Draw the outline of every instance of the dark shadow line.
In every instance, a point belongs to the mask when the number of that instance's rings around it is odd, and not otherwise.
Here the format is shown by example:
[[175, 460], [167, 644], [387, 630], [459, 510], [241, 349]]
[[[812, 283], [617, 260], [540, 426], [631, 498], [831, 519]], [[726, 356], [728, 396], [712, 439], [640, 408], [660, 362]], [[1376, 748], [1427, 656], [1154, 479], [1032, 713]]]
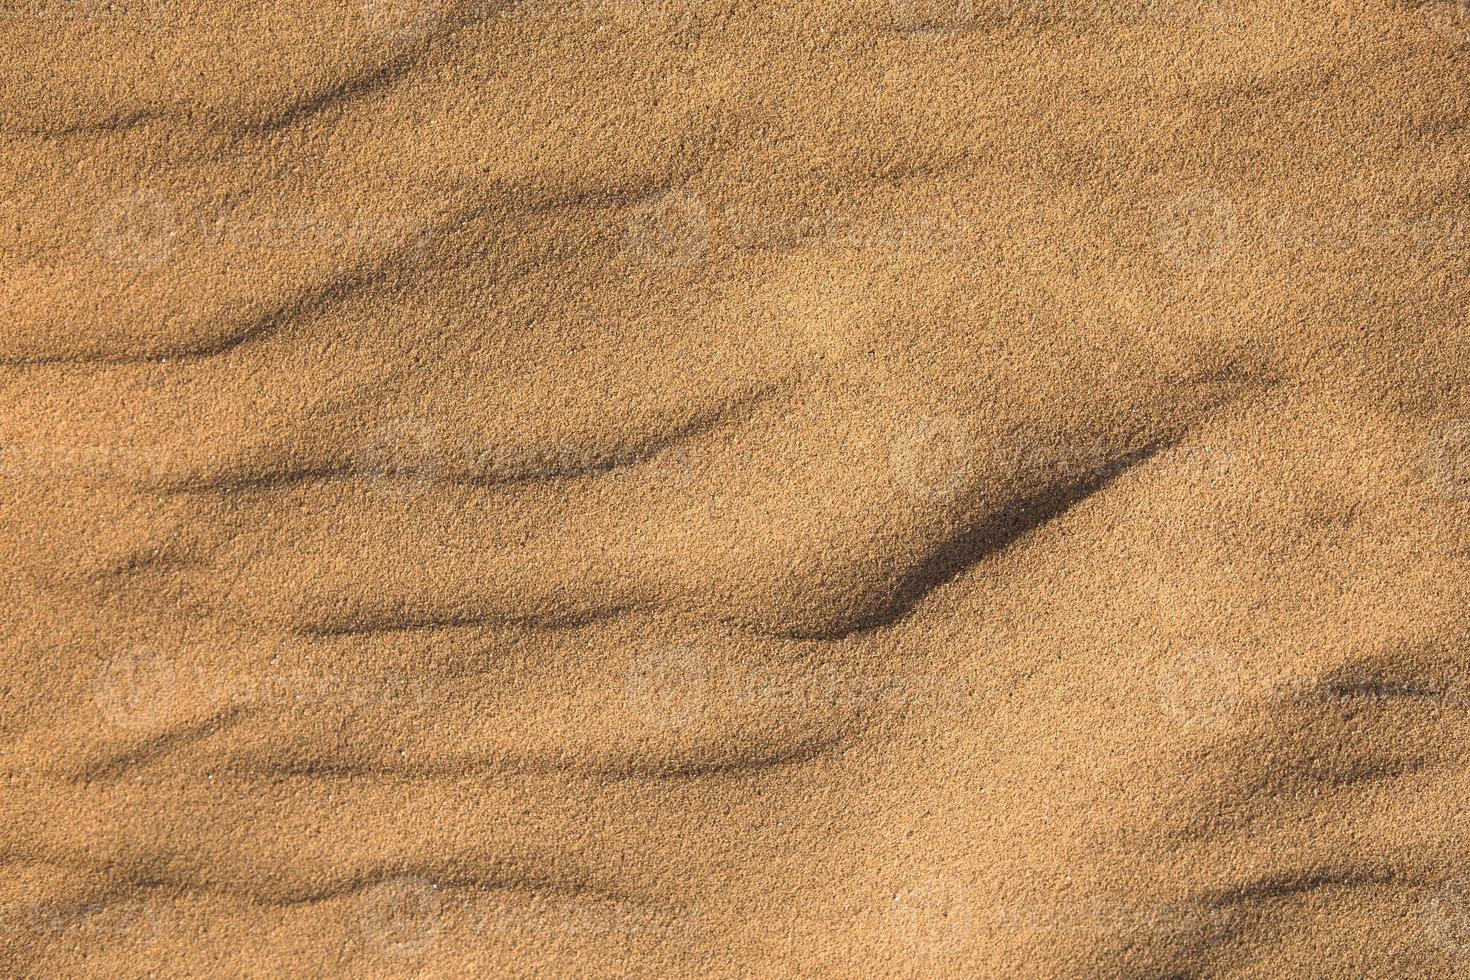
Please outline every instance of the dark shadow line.
[[832, 641], [881, 629], [907, 616], [923, 599], [976, 564], [1001, 551], [1107, 487], [1126, 472], [1150, 459], [1178, 440], [1152, 443], [1116, 458], [1079, 482], [1047, 486], [1012, 500], [1002, 510], [985, 517], [936, 546], [920, 563], [906, 571], [892, 588], [886, 600], [875, 609], [831, 629], [783, 631], [777, 635], [784, 639]]

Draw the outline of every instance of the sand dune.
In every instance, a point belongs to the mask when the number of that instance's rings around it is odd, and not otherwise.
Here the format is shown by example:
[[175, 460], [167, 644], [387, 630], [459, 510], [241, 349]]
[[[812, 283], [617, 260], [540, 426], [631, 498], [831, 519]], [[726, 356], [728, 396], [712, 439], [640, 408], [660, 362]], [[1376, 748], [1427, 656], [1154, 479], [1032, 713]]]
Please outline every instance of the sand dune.
[[731, 0], [281, 0], [188, 8], [161, 0], [0, 3], [0, 324], [0, 562], [6, 584], [1, 972], [8, 976], [1375, 977], [1470, 977], [1466, 516], [1470, 493], [1464, 144], [1470, 17], [1458, 3], [904, 0], [773, 5]]

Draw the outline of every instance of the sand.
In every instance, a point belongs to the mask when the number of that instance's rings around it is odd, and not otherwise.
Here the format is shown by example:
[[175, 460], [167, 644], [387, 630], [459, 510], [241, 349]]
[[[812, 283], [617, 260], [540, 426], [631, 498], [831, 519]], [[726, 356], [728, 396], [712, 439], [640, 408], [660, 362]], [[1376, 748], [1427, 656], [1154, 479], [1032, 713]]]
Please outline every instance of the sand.
[[20, 977], [1470, 977], [1470, 684], [1465, 663], [1470, 445], [1465, 163], [1470, 12], [1455, 3], [1348, 0], [910, 0], [776, 4], [741, 0], [301, 1], [192, 5], [149, 0], [0, 2], [0, 379], [0, 573], [5, 581], [0, 975]]

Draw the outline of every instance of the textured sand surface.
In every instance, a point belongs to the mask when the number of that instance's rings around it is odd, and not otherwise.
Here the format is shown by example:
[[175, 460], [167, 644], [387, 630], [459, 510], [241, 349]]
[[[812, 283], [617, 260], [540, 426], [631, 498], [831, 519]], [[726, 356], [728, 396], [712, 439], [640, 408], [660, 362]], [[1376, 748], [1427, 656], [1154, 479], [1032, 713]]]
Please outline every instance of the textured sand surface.
[[149, 0], [0, 1], [0, 577], [2, 581], [0, 975], [23, 977], [1470, 977], [1470, 686], [1466, 662], [1470, 473], [1466, 151], [1470, 12], [1455, 3], [1058, 0], [755, 3], [748, 0], [311, 0], [186, 4]]

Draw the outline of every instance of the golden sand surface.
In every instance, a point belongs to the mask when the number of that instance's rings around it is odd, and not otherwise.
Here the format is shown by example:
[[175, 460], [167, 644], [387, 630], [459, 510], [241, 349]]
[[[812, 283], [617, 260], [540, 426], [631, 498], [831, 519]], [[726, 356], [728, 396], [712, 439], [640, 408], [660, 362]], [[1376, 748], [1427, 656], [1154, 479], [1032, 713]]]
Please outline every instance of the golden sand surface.
[[1470, 10], [1455, 2], [1202, 0], [270, 0], [0, 0], [0, 575], [2, 579], [0, 975], [7, 977], [1453, 978], [1470, 976], [1470, 680], [1466, 663], [1470, 470], [1466, 150]]

